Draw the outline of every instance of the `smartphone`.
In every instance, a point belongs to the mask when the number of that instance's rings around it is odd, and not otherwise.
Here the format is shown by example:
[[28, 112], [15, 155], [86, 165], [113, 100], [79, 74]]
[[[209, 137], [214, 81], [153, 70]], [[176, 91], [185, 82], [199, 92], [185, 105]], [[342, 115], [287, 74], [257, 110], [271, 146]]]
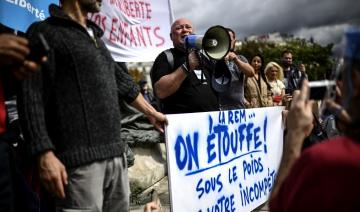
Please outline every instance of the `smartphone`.
[[29, 60], [40, 63], [42, 59], [44, 56], [48, 56], [48, 54], [50, 50], [50, 48], [45, 38], [42, 33], [38, 33], [37, 35], [37, 39], [34, 42], [30, 43], [30, 53], [28, 57]]
[[333, 94], [334, 96], [334, 92], [333, 92], [336, 88], [336, 84], [335, 80], [323, 80], [319, 81], [311, 81], [309, 82], [310, 94], [310, 99], [317, 100], [322, 100], [328, 97], [332, 97]]

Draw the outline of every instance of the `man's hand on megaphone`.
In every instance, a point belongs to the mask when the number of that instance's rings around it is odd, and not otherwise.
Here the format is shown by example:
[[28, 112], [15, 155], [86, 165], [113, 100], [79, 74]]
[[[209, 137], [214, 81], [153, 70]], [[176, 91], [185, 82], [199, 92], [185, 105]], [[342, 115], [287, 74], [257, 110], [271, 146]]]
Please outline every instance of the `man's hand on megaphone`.
[[230, 51], [231, 52], [227, 52], [229, 53], [225, 56], [224, 60], [225, 58], [225, 61], [232, 61], [238, 58], [236, 54], [235, 53]]
[[188, 65], [189, 71], [192, 71], [198, 68], [200, 63], [199, 57], [196, 51], [191, 51], [188, 55]]

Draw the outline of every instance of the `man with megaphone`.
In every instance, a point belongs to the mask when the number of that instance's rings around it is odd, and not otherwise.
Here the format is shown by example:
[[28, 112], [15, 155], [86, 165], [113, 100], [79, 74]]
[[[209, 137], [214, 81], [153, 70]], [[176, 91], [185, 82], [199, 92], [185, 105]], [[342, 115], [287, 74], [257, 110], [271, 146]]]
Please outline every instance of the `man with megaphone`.
[[201, 61], [198, 52], [199, 51], [187, 51], [185, 44], [185, 38], [193, 33], [193, 25], [188, 19], [180, 18], [175, 21], [171, 27], [170, 37], [173, 42], [174, 48], [169, 49], [159, 54], [154, 63], [151, 72], [151, 78], [153, 85], [155, 95], [160, 101], [160, 108], [162, 112], [166, 114], [199, 112], [210, 111], [215, 111], [219, 109], [218, 101], [216, 93], [211, 86], [211, 77], [212, 69], [211, 65], [204, 65], [203, 56]]
[[201, 54], [212, 60], [213, 67], [212, 80], [211, 80], [213, 89], [217, 92], [220, 110], [227, 110], [245, 108], [244, 101], [244, 89], [245, 77], [252, 77], [254, 74], [254, 68], [249, 64], [247, 59], [243, 55], [238, 55], [234, 52], [236, 39], [235, 33], [232, 29], [217, 25], [209, 28], [204, 35], [190, 35], [186, 37], [185, 42], [186, 48], [190, 49], [194, 48], [199, 49], [205, 54]]

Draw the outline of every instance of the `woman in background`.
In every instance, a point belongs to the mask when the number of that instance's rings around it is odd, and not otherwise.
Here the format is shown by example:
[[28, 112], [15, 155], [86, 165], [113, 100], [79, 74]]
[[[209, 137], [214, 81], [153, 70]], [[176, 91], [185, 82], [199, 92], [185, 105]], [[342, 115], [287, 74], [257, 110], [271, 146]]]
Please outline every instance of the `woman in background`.
[[253, 57], [251, 61], [251, 65], [254, 69], [255, 73], [253, 77], [247, 77], [245, 80], [245, 104], [246, 108], [251, 108], [262, 107], [273, 106], [272, 98], [271, 89], [270, 85], [267, 82], [265, 75], [263, 71], [263, 66], [264, 60], [262, 56], [258, 54]]
[[272, 97], [274, 105], [282, 105], [282, 100], [285, 94], [285, 86], [283, 82], [282, 82], [284, 77], [283, 74], [283, 70], [281, 66], [275, 62], [270, 62], [266, 65], [265, 69], [265, 73], [267, 80], [271, 87], [272, 95]]

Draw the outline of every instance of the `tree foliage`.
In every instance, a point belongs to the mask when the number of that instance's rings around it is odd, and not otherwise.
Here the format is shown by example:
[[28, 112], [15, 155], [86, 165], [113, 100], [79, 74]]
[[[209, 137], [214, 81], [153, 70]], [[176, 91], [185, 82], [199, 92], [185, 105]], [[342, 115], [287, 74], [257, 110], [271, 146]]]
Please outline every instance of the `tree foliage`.
[[308, 42], [304, 39], [293, 39], [282, 44], [277, 44], [269, 42], [257, 41], [248, 41], [243, 43], [239, 53], [247, 57], [250, 61], [253, 56], [257, 54], [263, 55], [265, 60], [265, 66], [269, 61], [274, 61], [280, 64], [281, 54], [284, 50], [290, 50], [293, 54], [293, 64], [296, 65], [301, 61], [305, 64], [307, 73], [309, 77], [309, 80], [318, 80], [323, 79], [331, 73], [332, 68], [334, 64], [334, 60], [331, 58], [333, 43], [326, 46], [322, 46], [316, 43]]

